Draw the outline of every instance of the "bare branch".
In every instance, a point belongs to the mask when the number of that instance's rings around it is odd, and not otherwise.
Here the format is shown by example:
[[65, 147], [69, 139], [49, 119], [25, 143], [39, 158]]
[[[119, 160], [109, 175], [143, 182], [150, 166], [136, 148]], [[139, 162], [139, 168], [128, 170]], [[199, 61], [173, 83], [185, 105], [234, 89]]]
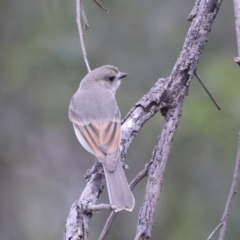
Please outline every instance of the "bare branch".
[[[81, 6], [81, 16], [83, 20], [84, 29], [87, 30], [89, 28], [89, 24], [86, 16], [83, 4]], [[80, 3], [82, 3], [81, 1]]]
[[88, 62], [87, 55], [84, 42], [83, 35], [82, 27], [81, 22], [81, 13], [83, 14], [84, 24], [84, 25], [86, 29], [88, 25], [89, 26], [87, 22], [86, 16], [83, 7], [82, 0], [76, 0], [76, 20], [78, 27], [79, 34], [83, 57], [88, 71], [89, 73], [91, 70]]
[[[112, 211], [109, 216], [102, 231], [98, 240], [103, 240], [106, 236], [107, 235], [111, 225], [115, 218], [118, 212]], [[150, 161], [148, 164], [146, 164], [145, 168], [137, 174], [130, 184], [130, 189], [132, 190], [146, 175], [147, 177], [149, 167], [151, 163]]]
[[224, 240], [228, 219], [230, 212], [230, 208], [235, 195], [237, 193], [237, 189], [239, 180], [240, 172], [240, 133], [239, 131], [238, 148], [236, 160], [233, 177], [230, 190], [228, 197], [223, 214], [219, 224], [218, 225], [212, 232], [210, 235], [207, 240], [210, 240], [211, 238], [218, 229], [220, 228], [220, 232], [218, 240]]
[[207, 240], [211, 240], [211, 239], [217, 230], [222, 226], [222, 222], [220, 222], [211, 233], [207, 239]]
[[204, 89], [210, 98], [213, 102], [219, 111], [220, 109], [221, 111], [221, 108], [210, 92], [207, 88], [206, 86], [201, 79], [198, 73], [197, 72], [196, 70], [194, 74], [200, 83], [201, 85]]
[[96, 205], [100, 194], [105, 186], [105, 179], [102, 166], [96, 159], [96, 161], [92, 168], [86, 177], [87, 179], [87, 183], [85, 188], [80, 197], [79, 201], [76, 201], [72, 206], [65, 224], [64, 237], [65, 240], [87, 240], [89, 232], [89, 222], [91, 218], [94, 213], [93, 211], [84, 211], [82, 206], [87, 205]]
[[226, 229], [228, 219], [230, 212], [230, 207], [235, 195], [237, 192], [237, 188], [239, 180], [240, 172], [240, 134], [239, 132], [238, 149], [237, 154], [236, 161], [233, 178], [232, 182], [231, 187], [228, 198], [223, 215], [221, 220], [222, 224], [222, 226], [220, 230], [220, 234], [218, 240], [224, 240]]
[[234, 60], [240, 67], [240, 57], [235, 57]]
[[[186, 38], [180, 55], [173, 69], [169, 79], [176, 79], [185, 84], [186, 88], [181, 91], [180, 94], [175, 94], [175, 102], [171, 105], [172, 107], [167, 112], [165, 124], [160, 137], [159, 137], [152, 156], [153, 162], [149, 170], [149, 177], [143, 202], [143, 204], [140, 210], [135, 240], [144, 240], [151, 239], [152, 230], [154, 218], [155, 209], [160, 196], [165, 169], [173, 138], [180, 119], [182, 106], [185, 95], [186, 97], [187, 90], [194, 73], [195, 73], [201, 52], [205, 43], [213, 21], [217, 13], [221, 3], [221, 1], [214, 1], [214, 4], [209, 5], [209, 1], [197, 1], [198, 7], [198, 12], [195, 12], [191, 18], [192, 23]], [[198, 31], [194, 30], [198, 29]]]
[[110, 13], [110, 10], [105, 8], [99, 0], [94, 0], [94, 1], [97, 5], [108, 13], [109, 11]]
[[187, 88], [185, 88], [177, 98], [176, 101], [176, 108], [172, 109], [168, 111], [161, 135], [159, 136], [155, 147], [152, 154], [151, 165], [149, 171], [149, 176], [144, 199], [143, 204], [140, 210], [135, 240], [139, 240], [150, 239], [151, 237], [155, 211], [156, 206], [159, 199], [162, 188], [164, 174], [174, 135], [175, 135], [182, 111], [182, 106], [184, 97], [186, 94]]
[[114, 220], [117, 215], [117, 212], [112, 211], [109, 216], [101, 233], [98, 239], [99, 240], [104, 240], [106, 236], [107, 235], [110, 228]]
[[187, 20], [191, 22], [197, 15], [200, 2], [202, 1], [200, 0], [196, 0], [192, 9], [188, 17], [187, 16]]
[[[166, 79], [160, 78], [147, 94], [142, 97], [129, 112], [122, 122], [121, 159], [125, 160], [128, 147], [139, 132], [144, 124], [160, 110], [163, 115], [167, 114], [168, 119], [170, 112], [175, 113], [179, 108], [174, 105], [178, 98], [180, 106], [182, 103], [179, 98], [183, 92], [186, 93], [186, 86], [188, 87], [193, 77], [193, 75], [198, 63], [209, 32], [213, 22], [216, 16], [222, 0], [218, 0], [211, 9], [206, 4], [206, 0], [197, 1], [199, 2], [197, 14], [192, 20], [192, 22], [187, 34], [182, 50], [169, 78]], [[89, 232], [89, 222], [94, 212], [87, 213], [76, 207], [72, 207], [66, 222], [64, 240], [86, 240]], [[96, 162], [88, 175], [87, 184], [79, 200], [83, 204], [96, 204], [100, 194], [105, 186], [105, 179], [102, 167], [98, 162]]]
[[238, 57], [235, 57], [234, 60], [240, 67], [240, 4], [239, 0], [234, 0], [234, 7], [235, 21], [236, 29], [237, 43], [238, 53]]
[[130, 189], [133, 190], [138, 183], [145, 177], [148, 175], [149, 168], [152, 163], [150, 162], [146, 164], [144, 169], [137, 174], [131, 182], [130, 185]]
[[[214, 229], [210, 235], [207, 240], [210, 240], [211, 238], [220, 227], [220, 231], [218, 240], [224, 240], [228, 219], [230, 212], [230, 207], [236, 193], [237, 193], [237, 189], [240, 173], [240, 131], [239, 133], [238, 148], [235, 166], [234, 173], [230, 190], [228, 197], [222, 217], [218, 226]], [[238, 48], [238, 57], [234, 58], [235, 62], [239, 64], [240, 67], [240, 4], [239, 0], [234, 0], [235, 24], [236, 26], [237, 46]]]
[[[100, 210], [115, 210], [115, 207], [108, 204], [90, 205], [84, 205], [79, 201], [75, 201], [70, 210], [70, 213], [65, 225], [65, 239], [72, 240], [78, 240], [87, 239], [88, 233], [87, 229], [83, 226], [80, 229], [79, 225], [87, 220], [86, 224], [88, 225], [87, 217], [86, 219], [80, 217], [83, 216], [84, 218], [84, 214], [91, 214]], [[82, 231], [83, 229], [87, 231]]]
[[113, 210], [113, 211], [117, 209], [114, 205], [108, 204], [100, 204], [96, 205], [83, 205], [82, 208], [84, 211], [89, 212], [87, 211], [92, 212], [96, 212], [102, 210]]

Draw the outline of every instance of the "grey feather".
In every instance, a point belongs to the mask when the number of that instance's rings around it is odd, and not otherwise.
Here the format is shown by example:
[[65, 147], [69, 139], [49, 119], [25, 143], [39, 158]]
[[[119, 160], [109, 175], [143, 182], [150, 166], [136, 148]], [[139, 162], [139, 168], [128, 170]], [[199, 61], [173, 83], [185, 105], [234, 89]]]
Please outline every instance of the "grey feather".
[[[127, 73], [122, 73], [114, 66], [107, 65], [96, 69], [87, 74], [81, 82], [78, 90], [72, 97], [69, 108], [69, 117], [73, 124], [76, 135], [79, 141], [85, 149], [96, 156], [103, 165], [107, 184], [110, 201], [110, 203], [116, 206], [118, 211], [125, 209], [125, 210], [132, 211], [135, 201], [132, 193], [130, 189], [119, 157], [119, 153], [121, 136], [121, 115], [114, 96], [116, 91], [120, 84], [122, 78], [127, 76]], [[110, 82], [110, 77], [113, 77]]]
[[128, 211], [132, 211], [133, 207], [134, 209], [135, 201], [133, 195], [130, 189], [123, 169], [122, 164], [119, 160], [116, 167], [114, 171], [109, 171], [106, 166], [107, 165], [103, 164], [108, 190], [109, 197], [110, 201], [111, 204], [115, 205], [118, 209], [117, 211], [119, 211], [124, 209]]

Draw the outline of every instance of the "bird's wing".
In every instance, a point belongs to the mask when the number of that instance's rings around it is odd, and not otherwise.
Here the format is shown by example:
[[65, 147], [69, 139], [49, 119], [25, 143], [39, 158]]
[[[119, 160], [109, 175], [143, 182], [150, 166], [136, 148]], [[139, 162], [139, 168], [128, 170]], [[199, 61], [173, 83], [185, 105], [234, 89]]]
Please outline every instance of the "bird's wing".
[[76, 134], [78, 139], [85, 149], [92, 153], [103, 163], [104, 163], [109, 171], [113, 171], [115, 169], [119, 156], [119, 147], [121, 138], [121, 134], [120, 113], [117, 106], [115, 113], [108, 115], [106, 119], [102, 118], [98, 121], [95, 119], [91, 119], [91, 117], [87, 116], [84, 118], [80, 115], [81, 111], [77, 112], [75, 108], [70, 105], [69, 112], [69, 118], [73, 123]]

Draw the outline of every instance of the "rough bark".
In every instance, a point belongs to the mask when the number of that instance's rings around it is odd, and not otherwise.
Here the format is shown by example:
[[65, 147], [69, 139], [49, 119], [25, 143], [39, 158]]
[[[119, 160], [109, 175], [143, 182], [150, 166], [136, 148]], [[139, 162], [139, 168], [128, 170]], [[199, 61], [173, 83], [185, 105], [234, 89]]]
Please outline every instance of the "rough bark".
[[150, 168], [147, 186], [143, 204], [140, 210], [136, 234], [135, 240], [143, 240], [151, 238], [155, 209], [158, 201], [160, 197], [165, 169], [173, 138], [179, 122], [181, 114], [181, 106], [188, 91], [183, 92], [183, 94], [179, 96], [179, 91], [184, 85], [188, 86], [197, 67], [204, 45], [207, 41], [207, 37], [217, 13], [221, 3], [221, 1], [199, 1], [197, 0], [192, 11], [189, 16], [188, 19], [192, 22], [186, 37], [182, 50], [169, 78], [169, 82], [173, 83], [168, 86], [170, 93], [170, 99], [176, 99], [175, 104], [172, 105], [172, 110], [168, 112], [164, 127], [153, 152], [152, 161], [153, 163]]
[[172, 143], [180, 118], [182, 110], [183, 98], [187, 91], [187, 89], [184, 89], [181, 95], [177, 99], [176, 107], [168, 111], [163, 129], [161, 134], [158, 138], [157, 143], [153, 151], [149, 173], [148, 183], [146, 189], [145, 197], [140, 211], [135, 240], [142, 239], [150, 239], [152, 231], [155, 211], [156, 206], [160, 196], [160, 192], [162, 187], [163, 179], [168, 157]]

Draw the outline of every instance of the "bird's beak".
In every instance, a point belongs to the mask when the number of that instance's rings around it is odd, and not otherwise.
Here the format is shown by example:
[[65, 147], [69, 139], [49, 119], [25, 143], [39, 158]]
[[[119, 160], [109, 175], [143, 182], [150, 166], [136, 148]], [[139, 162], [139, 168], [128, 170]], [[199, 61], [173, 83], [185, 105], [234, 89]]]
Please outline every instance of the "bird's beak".
[[117, 78], [120, 79], [124, 78], [128, 76], [128, 74], [124, 72], [121, 72], [119, 77]]

